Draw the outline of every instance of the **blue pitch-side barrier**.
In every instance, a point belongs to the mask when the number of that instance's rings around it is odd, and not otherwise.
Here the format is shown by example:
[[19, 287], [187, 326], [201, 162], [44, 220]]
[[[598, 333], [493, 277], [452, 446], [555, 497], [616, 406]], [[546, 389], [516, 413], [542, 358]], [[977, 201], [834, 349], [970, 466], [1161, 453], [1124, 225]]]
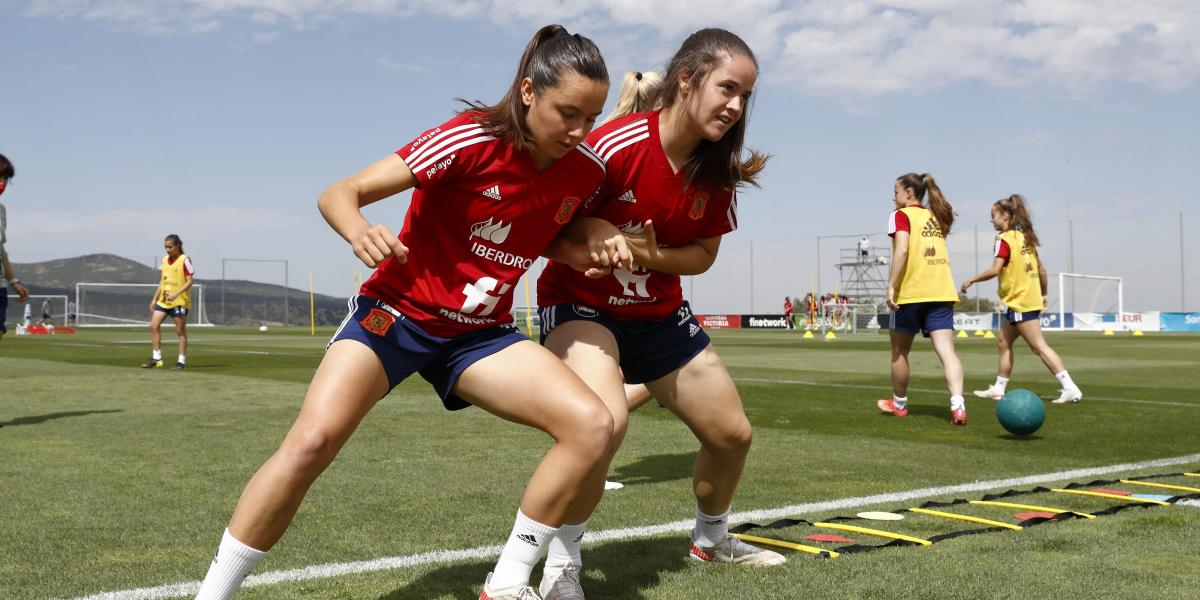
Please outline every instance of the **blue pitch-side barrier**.
[[1162, 312], [1160, 315], [1160, 331], [1167, 332], [1200, 332], [1200, 312]]

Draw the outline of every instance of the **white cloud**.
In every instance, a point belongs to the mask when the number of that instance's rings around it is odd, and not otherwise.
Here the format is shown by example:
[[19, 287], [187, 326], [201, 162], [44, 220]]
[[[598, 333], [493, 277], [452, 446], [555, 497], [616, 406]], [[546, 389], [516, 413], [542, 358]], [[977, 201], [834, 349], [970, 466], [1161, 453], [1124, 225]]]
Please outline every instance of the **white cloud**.
[[1083, 95], [1103, 85], [1130, 84], [1169, 91], [1192, 87], [1200, 76], [1200, 42], [1193, 34], [1200, 26], [1200, 3], [1190, 0], [815, 0], [792, 2], [777, 0], [541, 0], [472, 0], [464, 2], [429, 0], [164, 0], [150, 3], [131, 0], [32, 0], [26, 12], [29, 16], [83, 19], [155, 34], [212, 31], [235, 19], [260, 25], [272, 32], [285, 22], [299, 29], [322, 20], [367, 17], [409, 18], [431, 14], [466, 20], [482, 19], [512, 27], [528, 27], [529, 23], [565, 22], [608, 45], [619, 39], [623, 45], [608, 52], [621, 58], [660, 57], [686, 33], [702, 26], [720, 25], [741, 33], [758, 53], [767, 77], [790, 84], [807, 93], [853, 101], [898, 92], [927, 92], [959, 82], [979, 82], [998, 87], [1044, 87], [1072, 95]]

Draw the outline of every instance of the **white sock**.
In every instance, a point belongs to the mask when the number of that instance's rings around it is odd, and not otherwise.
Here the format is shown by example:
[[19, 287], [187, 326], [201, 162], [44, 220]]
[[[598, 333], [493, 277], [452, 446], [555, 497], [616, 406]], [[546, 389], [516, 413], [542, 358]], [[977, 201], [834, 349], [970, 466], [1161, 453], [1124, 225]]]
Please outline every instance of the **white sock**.
[[704, 514], [697, 506], [696, 513], [696, 522], [693, 532], [694, 541], [697, 546], [704, 547], [712, 547], [729, 537], [728, 528], [728, 518], [732, 509], [728, 509], [720, 515], [715, 516]]
[[1009, 378], [997, 376], [993, 387], [998, 390], [1002, 391], [1006, 388]]
[[581, 554], [581, 543], [587, 528], [587, 521], [583, 523], [575, 525], [564, 524], [548, 542], [548, 551], [543, 573], [557, 575], [567, 566], [581, 567], [582, 563]]
[[161, 349], [156, 348], [152, 350], [152, 360], [159, 361], [157, 360], [162, 360], [162, 353]]
[[959, 395], [953, 395], [950, 400], [952, 410], [965, 410], [965, 402], [963, 396]]
[[181, 364], [186, 364], [186, 356], [182, 354], [181, 353], [178, 357], [177, 362]]
[[896, 407], [902, 409], [906, 408], [907, 401], [907, 397], [904, 397], [893, 395], [893, 402]]
[[507, 542], [493, 571], [489, 586], [489, 591], [497, 591], [520, 586], [527, 585], [533, 568], [540, 559], [544, 548], [555, 535], [558, 529], [532, 520], [518, 510], [513, 529]]
[[1058, 379], [1065, 389], [1070, 390], [1077, 390], [1078, 388], [1071, 378], [1068, 372], [1065, 370], [1054, 375]]
[[213, 559], [208, 572], [197, 595], [195, 600], [230, 600], [243, 580], [258, 564], [265, 557], [266, 553], [247, 546], [233, 537], [227, 528], [222, 537], [217, 553]]

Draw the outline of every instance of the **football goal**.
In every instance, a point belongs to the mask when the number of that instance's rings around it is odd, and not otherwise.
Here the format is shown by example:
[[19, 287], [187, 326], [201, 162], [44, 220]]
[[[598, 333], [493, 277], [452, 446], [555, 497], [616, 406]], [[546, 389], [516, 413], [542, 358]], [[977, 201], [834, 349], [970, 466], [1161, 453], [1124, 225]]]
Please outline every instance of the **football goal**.
[[1043, 313], [1043, 329], [1060, 331], [1072, 329], [1098, 331], [1107, 329], [1122, 330], [1126, 328], [1123, 298], [1123, 281], [1121, 277], [1068, 273], [1059, 273], [1056, 278], [1051, 280], [1047, 306]]
[[5, 322], [10, 324], [20, 324], [25, 325], [24, 311], [26, 306], [30, 307], [30, 324], [43, 324], [43, 314], [48, 312], [50, 316], [49, 323], [58, 326], [68, 326], [68, 297], [64, 295], [52, 295], [30, 294], [26, 303], [19, 303], [19, 295], [7, 294], [8, 306], [5, 316]]
[[[116, 327], [145, 326], [149, 324], [150, 312], [150, 301], [158, 284], [86, 283], [76, 283], [76, 324], [81, 327]], [[191, 289], [192, 308], [189, 314], [188, 324], [195, 326], [213, 326], [207, 315], [206, 296], [204, 285], [194, 284]]]

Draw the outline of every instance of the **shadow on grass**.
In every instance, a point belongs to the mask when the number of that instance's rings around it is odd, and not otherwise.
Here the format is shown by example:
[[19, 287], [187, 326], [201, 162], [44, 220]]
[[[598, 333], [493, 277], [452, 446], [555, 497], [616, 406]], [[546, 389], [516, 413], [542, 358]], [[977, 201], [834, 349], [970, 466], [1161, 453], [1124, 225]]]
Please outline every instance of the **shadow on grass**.
[[691, 478], [696, 457], [696, 451], [676, 454], [664, 454], [641, 457], [635, 462], [612, 469], [608, 479], [628, 485], [654, 483]]
[[[584, 547], [583, 555], [585, 562], [581, 580], [588, 597], [639, 600], [647, 598], [643, 590], [653, 589], [660, 581], [661, 574], [687, 568], [690, 563], [686, 553], [687, 543], [683, 537], [675, 537], [635, 540], [605, 544], [599, 547]], [[431, 572], [378, 598], [378, 600], [423, 600], [446, 597], [474, 600], [478, 597], [485, 578], [494, 565], [492, 561], [474, 561], [446, 566]], [[533, 582], [541, 582], [541, 564], [534, 569]]]
[[124, 411], [117, 409], [109, 410], [71, 411], [43, 414], [35, 416], [21, 417], [5, 422], [0, 422], [0, 427], [24, 425], [38, 425], [50, 420], [63, 418], [84, 416], [94, 414], [116, 413]]
[[1019, 435], [1008, 433], [1007, 433], [996, 436], [1001, 439], [1022, 442], [1042, 441], [1042, 436], [1034, 435]]

